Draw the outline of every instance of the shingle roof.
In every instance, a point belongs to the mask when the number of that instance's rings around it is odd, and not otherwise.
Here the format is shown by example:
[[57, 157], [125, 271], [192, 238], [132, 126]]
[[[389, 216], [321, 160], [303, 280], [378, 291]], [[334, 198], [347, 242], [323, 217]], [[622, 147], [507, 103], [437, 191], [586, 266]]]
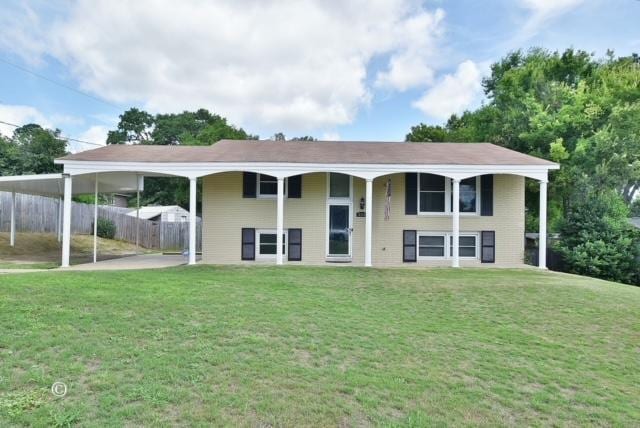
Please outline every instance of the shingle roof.
[[556, 165], [551, 162], [488, 143], [422, 143], [388, 142], [307, 141], [235, 140], [222, 140], [211, 146], [169, 146], [147, 145], [112, 145], [63, 157], [61, 160], [119, 162], [161, 162], [174, 163], [178, 162], [271, 163], [357, 164], [416, 164], [443, 165], [447, 164], [470, 165]]

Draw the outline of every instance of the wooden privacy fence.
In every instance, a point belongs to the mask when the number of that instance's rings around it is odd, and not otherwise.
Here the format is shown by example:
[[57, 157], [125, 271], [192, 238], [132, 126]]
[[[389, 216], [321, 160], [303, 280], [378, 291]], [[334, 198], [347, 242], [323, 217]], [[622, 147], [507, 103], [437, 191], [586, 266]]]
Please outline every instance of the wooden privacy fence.
[[[33, 195], [16, 194], [16, 231], [23, 232], [57, 233], [59, 226], [59, 211], [61, 203], [60, 199]], [[159, 222], [139, 219], [139, 243], [142, 247], [170, 251], [180, 251], [188, 248], [189, 223], [167, 222]], [[100, 205], [98, 209], [98, 217], [108, 219], [114, 222], [116, 229], [115, 239], [136, 243], [136, 228], [137, 220], [135, 216], [125, 215], [132, 209]], [[93, 234], [94, 205], [72, 202], [71, 229], [72, 234]], [[0, 192], [0, 231], [6, 232], [10, 230], [10, 215], [11, 193], [5, 192]], [[201, 252], [202, 223], [199, 218], [196, 226], [197, 250]]]

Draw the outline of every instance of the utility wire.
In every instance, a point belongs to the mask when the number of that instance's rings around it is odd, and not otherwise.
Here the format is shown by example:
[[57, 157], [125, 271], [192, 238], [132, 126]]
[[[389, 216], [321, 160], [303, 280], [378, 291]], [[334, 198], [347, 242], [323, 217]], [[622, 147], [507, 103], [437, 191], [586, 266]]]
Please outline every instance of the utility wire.
[[[105, 145], [98, 143], [90, 142], [74, 138], [64, 136], [60, 135], [59, 138], [64, 140], [77, 142], [87, 144], [103, 147]], [[3, 124], [17, 128], [21, 128], [21, 125], [18, 125], [4, 121], [0, 120], [0, 123]]]
[[33, 71], [0, 57], [0, 62], [4, 63], [17, 69], [59, 86], [66, 89], [104, 104], [117, 109], [120, 111], [121, 107], [99, 98], [88, 93], [82, 91], [73, 87], [57, 81]]

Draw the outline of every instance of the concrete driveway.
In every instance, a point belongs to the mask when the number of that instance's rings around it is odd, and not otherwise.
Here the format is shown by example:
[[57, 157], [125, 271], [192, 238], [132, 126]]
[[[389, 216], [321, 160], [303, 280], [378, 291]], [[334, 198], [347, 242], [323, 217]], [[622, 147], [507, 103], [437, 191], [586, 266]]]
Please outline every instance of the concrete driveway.
[[58, 271], [87, 271], [110, 270], [126, 270], [145, 269], [164, 268], [186, 264], [187, 260], [185, 256], [179, 255], [145, 254], [141, 255], [118, 258], [108, 260], [100, 261], [96, 263], [86, 263], [77, 265], [73, 265], [67, 268], [59, 268]]

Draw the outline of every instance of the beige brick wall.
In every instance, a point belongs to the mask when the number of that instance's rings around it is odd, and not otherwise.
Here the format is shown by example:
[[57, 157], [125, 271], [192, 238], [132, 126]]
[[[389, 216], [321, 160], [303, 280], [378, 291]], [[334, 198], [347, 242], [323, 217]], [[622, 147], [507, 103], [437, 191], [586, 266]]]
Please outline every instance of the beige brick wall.
[[[203, 188], [203, 263], [241, 263], [241, 228], [246, 227], [261, 229], [276, 229], [276, 199], [242, 198], [242, 173], [230, 172], [205, 177]], [[372, 261], [374, 266], [402, 266], [402, 229], [412, 229], [423, 231], [451, 231], [451, 216], [405, 216], [404, 211], [404, 174], [395, 174], [374, 179]], [[522, 266], [524, 247], [524, 177], [497, 174], [494, 178], [494, 216], [460, 216], [460, 232], [478, 232], [484, 230], [494, 230], [496, 234], [496, 264], [482, 264], [477, 260], [461, 260], [461, 266]], [[326, 264], [326, 191], [327, 179], [325, 173], [311, 173], [302, 177], [302, 199], [285, 199], [284, 228], [299, 228], [303, 229], [302, 262], [287, 262], [294, 264]], [[353, 178], [353, 265], [362, 265], [364, 261], [364, 237], [365, 219], [354, 215], [359, 209], [359, 200], [365, 195], [365, 184], [363, 179]], [[384, 221], [385, 185], [388, 178], [392, 181], [392, 199], [390, 220]], [[403, 265], [450, 266], [450, 261], [422, 261]]]

